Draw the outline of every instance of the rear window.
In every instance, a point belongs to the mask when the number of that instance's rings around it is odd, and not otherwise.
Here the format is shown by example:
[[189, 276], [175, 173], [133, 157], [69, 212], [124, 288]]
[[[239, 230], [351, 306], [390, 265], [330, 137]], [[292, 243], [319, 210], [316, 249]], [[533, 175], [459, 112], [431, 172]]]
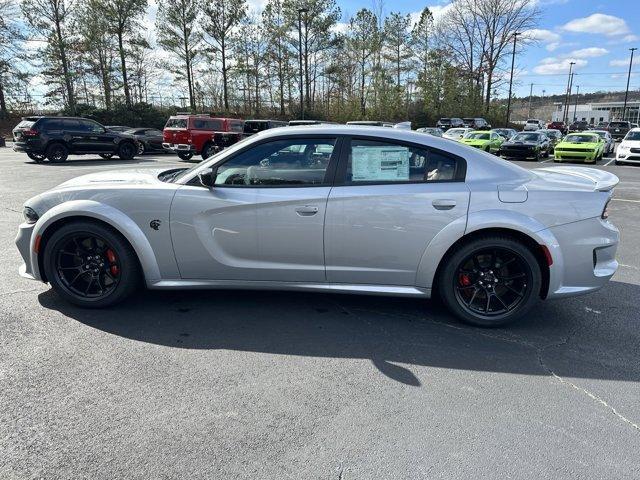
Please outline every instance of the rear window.
[[242, 133], [244, 129], [244, 121], [234, 120], [230, 120], [229, 123], [230, 127], [230, 131]]
[[610, 122], [609, 125], [609, 127], [613, 127], [618, 128], [622, 127], [623, 128], [628, 128], [629, 126], [629, 122]]
[[244, 133], [256, 133], [268, 129], [269, 125], [268, 122], [260, 121], [246, 121], [244, 125]]
[[16, 127], [16, 128], [27, 129], [31, 129], [35, 123], [35, 121], [33, 120], [22, 120]]
[[165, 126], [165, 128], [181, 128], [186, 129], [187, 127], [187, 119], [185, 118], [170, 118], [167, 122]]
[[449, 118], [442, 118], [441, 117], [440, 122], [446, 123], [450, 122], [451, 119]]

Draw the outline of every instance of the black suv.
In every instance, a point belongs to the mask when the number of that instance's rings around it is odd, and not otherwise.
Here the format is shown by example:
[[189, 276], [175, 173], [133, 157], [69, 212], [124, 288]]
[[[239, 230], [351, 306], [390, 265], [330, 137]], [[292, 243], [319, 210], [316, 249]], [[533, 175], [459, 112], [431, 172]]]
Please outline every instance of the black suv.
[[615, 140], [621, 140], [624, 138], [631, 128], [631, 123], [627, 121], [613, 121], [608, 124], [606, 129], [611, 135]]
[[465, 126], [462, 119], [456, 117], [452, 118], [440, 118], [435, 125], [445, 131], [451, 128], [460, 128]]
[[569, 133], [576, 132], [581, 132], [586, 130], [590, 128], [588, 122], [584, 121], [575, 121], [569, 125]]
[[54, 163], [64, 162], [70, 154], [97, 154], [104, 158], [109, 158], [116, 154], [123, 160], [132, 160], [139, 150], [138, 142], [133, 136], [109, 130], [95, 121], [84, 118], [70, 117], [26, 117], [13, 129], [14, 151], [25, 152], [33, 161], [42, 162], [45, 158]]
[[489, 130], [493, 127], [483, 118], [473, 117], [475, 118], [463, 118], [463, 123], [465, 128], [471, 128], [477, 130]]

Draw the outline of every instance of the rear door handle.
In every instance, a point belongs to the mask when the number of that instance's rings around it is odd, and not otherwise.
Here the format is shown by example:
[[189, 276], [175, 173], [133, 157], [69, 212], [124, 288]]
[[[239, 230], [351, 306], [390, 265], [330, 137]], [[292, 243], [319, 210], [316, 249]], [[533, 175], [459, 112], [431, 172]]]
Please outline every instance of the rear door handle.
[[437, 200], [433, 200], [432, 204], [435, 209], [440, 210], [448, 210], [454, 208], [456, 205], [456, 201], [452, 199], [435, 199]]
[[300, 216], [312, 216], [318, 213], [319, 209], [317, 206], [309, 205], [304, 205], [306, 206], [301, 206], [296, 208], [296, 213]]

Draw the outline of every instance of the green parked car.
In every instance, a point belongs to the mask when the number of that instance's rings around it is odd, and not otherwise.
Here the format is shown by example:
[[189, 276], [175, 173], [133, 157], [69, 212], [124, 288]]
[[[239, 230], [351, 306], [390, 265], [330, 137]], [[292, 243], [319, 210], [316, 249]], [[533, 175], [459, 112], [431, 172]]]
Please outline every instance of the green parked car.
[[555, 146], [554, 153], [554, 161], [559, 162], [567, 160], [574, 161], [582, 161], [586, 163], [594, 163], [603, 158], [605, 145], [604, 141], [597, 133], [582, 132], [578, 133], [573, 133], [566, 136]]
[[489, 131], [473, 131], [468, 133], [461, 139], [458, 141], [464, 144], [478, 148], [491, 153], [497, 153], [505, 139], [502, 136], [495, 132]]

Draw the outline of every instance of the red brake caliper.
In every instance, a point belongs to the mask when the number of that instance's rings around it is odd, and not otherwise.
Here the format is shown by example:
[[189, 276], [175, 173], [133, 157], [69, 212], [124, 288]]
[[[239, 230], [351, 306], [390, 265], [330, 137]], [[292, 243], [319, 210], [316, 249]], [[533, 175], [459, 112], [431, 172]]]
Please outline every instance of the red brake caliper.
[[117, 276], [119, 273], [119, 269], [116, 262], [117, 262], [117, 258], [114, 252], [110, 249], [109, 248], [106, 252], [107, 260], [109, 261], [110, 265], [110, 271], [112, 275]]
[[459, 282], [461, 286], [468, 286], [471, 284], [471, 280], [468, 274], [464, 274], [464, 273], [459, 275]]

